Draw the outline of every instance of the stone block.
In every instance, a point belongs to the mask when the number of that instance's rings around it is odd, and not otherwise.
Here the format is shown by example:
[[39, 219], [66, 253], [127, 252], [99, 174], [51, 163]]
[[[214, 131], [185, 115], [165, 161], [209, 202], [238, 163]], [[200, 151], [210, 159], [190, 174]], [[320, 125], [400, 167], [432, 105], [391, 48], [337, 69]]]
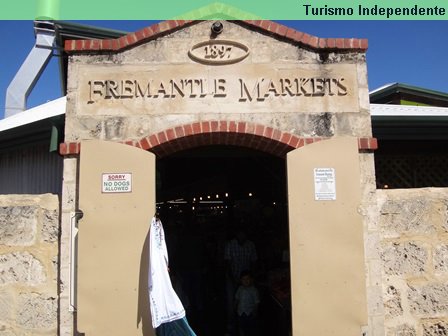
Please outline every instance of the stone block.
[[62, 197], [62, 210], [65, 211], [74, 211], [75, 207], [76, 191], [76, 185], [71, 183], [65, 183], [63, 184]]
[[[14, 303], [13, 296], [10, 291], [1, 291], [0, 294], [0, 323], [9, 320], [11, 317], [12, 312]], [[1, 336], [1, 331], [0, 334]]]
[[21, 246], [28, 246], [33, 244], [35, 240], [37, 224], [37, 214], [38, 208], [35, 206], [9, 206], [7, 207], [0, 207], [0, 245]]
[[72, 182], [76, 183], [77, 175], [77, 160], [72, 158], [64, 158], [63, 171], [64, 183], [68, 182]]
[[352, 112], [339, 113], [335, 114], [335, 135], [340, 136], [371, 136], [370, 119], [370, 114], [366, 113], [357, 112]]
[[384, 314], [384, 309], [382, 293], [382, 288], [379, 286], [368, 286], [367, 289], [367, 293], [368, 311], [369, 315], [373, 316], [374, 315], [380, 315]]
[[382, 264], [380, 259], [370, 259], [368, 263], [368, 269], [369, 271], [368, 276], [369, 282], [371, 286], [380, 286], [382, 282]]
[[17, 324], [24, 329], [52, 329], [57, 327], [57, 299], [54, 297], [36, 294], [34, 293], [27, 294], [23, 293], [19, 297], [18, 301]]
[[78, 134], [80, 132], [85, 132], [85, 134], [82, 138], [89, 138], [98, 139], [103, 137], [104, 130], [103, 129], [103, 120], [101, 120], [96, 118], [88, 117], [83, 117], [73, 121], [73, 128], [77, 130]]
[[380, 252], [381, 246], [380, 237], [378, 233], [376, 232], [368, 232], [365, 236], [365, 252], [366, 258], [371, 259], [379, 259], [380, 257]]
[[58, 279], [59, 274], [58, 270], [59, 264], [59, 256], [57, 255], [51, 259], [52, 278], [52, 280], [56, 283], [58, 283], [59, 280]]
[[387, 336], [417, 336], [417, 333], [415, 328], [414, 327], [407, 324], [403, 324], [393, 328], [388, 329]]
[[28, 285], [36, 285], [44, 283], [46, 280], [46, 275], [42, 263], [36, 258], [28, 252], [16, 252], [12, 253], [0, 255], [0, 284], [22, 283]]
[[385, 292], [384, 299], [385, 313], [385, 317], [388, 319], [403, 315], [403, 310], [401, 302], [400, 290], [393, 286], [388, 286]]
[[435, 273], [437, 275], [447, 275], [448, 273], [448, 244], [441, 244], [437, 246], [436, 246], [434, 250], [434, 254], [433, 261]]
[[369, 332], [368, 336], [384, 336], [385, 334], [385, 329], [384, 318], [383, 314], [378, 316], [373, 316], [369, 317]]
[[124, 138], [124, 136], [126, 128], [127, 120], [124, 118], [119, 117], [115, 117], [113, 118], [109, 118], [104, 121], [104, 125], [105, 137], [106, 140], [115, 140]]
[[5, 325], [1, 325], [0, 323], [0, 336], [18, 336], [19, 334], [15, 332], [7, 326]]
[[419, 316], [432, 317], [430, 318], [448, 316], [448, 285], [445, 283], [433, 283], [419, 286], [410, 286], [407, 294], [411, 313]]
[[384, 203], [380, 210], [380, 226], [384, 233], [384, 237], [397, 237], [405, 235], [409, 236], [414, 235], [433, 235], [436, 231], [433, 222], [434, 220], [432, 216], [435, 212], [434, 205], [434, 201], [426, 197], [418, 197], [410, 199], [405, 199], [404, 197], [401, 199], [390, 199]]
[[446, 234], [448, 231], [448, 203], [446, 203], [445, 205], [444, 203], [443, 215], [442, 228]]
[[448, 323], [445, 321], [428, 321], [423, 323], [423, 336], [448, 336]]
[[334, 134], [334, 127], [333, 123], [334, 115], [331, 113], [321, 113], [323, 114], [310, 115], [309, 118], [310, 125], [313, 130], [312, 134], [313, 136], [322, 137], [332, 137]]
[[42, 236], [42, 240], [45, 242], [49, 243], [53, 243], [58, 241], [59, 233], [59, 212], [56, 210], [44, 210], [43, 215]]
[[383, 250], [381, 254], [381, 258], [383, 262], [383, 268], [385, 273], [389, 275], [398, 275], [417, 276], [426, 272], [428, 264], [428, 250], [421, 242], [393, 242], [391, 243], [383, 243]]
[[[258, 41], [254, 41], [252, 44], [254, 49], [260, 52], [254, 53], [253, 53], [248, 56], [251, 58], [252, 63], [268, 63], [272, 61], [271, 48], [271, 47], [268, 42], [264, 40], [260, 40]], [[297, 55], [297, 59], [301, 56]]]

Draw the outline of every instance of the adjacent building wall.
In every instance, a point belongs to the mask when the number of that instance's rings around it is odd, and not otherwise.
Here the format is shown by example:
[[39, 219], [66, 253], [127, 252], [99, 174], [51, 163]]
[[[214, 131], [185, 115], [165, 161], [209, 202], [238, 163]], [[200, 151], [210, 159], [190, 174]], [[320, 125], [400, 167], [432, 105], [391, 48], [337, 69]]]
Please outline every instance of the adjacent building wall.
[[379, 212], [378, 223], [381, 233], [381, 241], [378, 247], [380, 252], [382, 264], [382, 281], [384, 304], [386, 336], [441, 336], [448, 335], [448, 189], [427, 188], [423, 189], [377, 190]]
[[0, 335], [6, 336], [57, 335], [58, 323], [58, 269], [59, 257], [58, 253], [59, 237], [59, 203], [58, 196], [49, 194], [42, 195], [0, 195]]
[[62, 174], [63, 158], [55, 152], [49, 152], [49, 141], [43, 141], [20, 147], [11, 146], [8, 150], [0, 150], [0, 194], [42, 194], [49, 193], [60, 194], [62, 185]]

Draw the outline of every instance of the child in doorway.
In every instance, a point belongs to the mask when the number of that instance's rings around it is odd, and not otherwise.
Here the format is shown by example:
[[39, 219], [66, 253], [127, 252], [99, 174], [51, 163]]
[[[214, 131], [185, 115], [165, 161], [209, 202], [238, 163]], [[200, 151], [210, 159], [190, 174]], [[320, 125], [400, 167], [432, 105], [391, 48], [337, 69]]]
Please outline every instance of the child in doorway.
[[241, 285], [238, 288], [235, 295], [235, 302], [238, 319], [238, 323], [240, 334], [242, 336], [257, 336], [257, 321], [258, 307], [260, 300], [258, 291], [253, 283], [253, 277], [249, 271], [242, 271], [240, 278]]

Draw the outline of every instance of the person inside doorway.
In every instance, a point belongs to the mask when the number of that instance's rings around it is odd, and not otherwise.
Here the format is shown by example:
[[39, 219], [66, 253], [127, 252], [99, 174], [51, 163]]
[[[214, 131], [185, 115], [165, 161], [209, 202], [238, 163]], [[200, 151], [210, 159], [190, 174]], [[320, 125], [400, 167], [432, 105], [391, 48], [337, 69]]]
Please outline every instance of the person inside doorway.
[[225, 247], [224, 256], [226, 263], [226, 288], [227, 322], [227, 333], [231, 335], [235, 332], [235, 323], [234, 300], [236, 291], [240, 281], [241, 273], [246, 270], [253, 271], [256, 262], [258, 258], [255, 245], [251, 240], [247, 239], [247, 235], [244, 229], [240, 228], [237, 232], [235, 238], [227, 242]]
[[240, 280], [241, 284], [238, 288], [235, 295], [235, 303], [238, 322], [239, 336], [258, 336], [258, 308], [260, 300], [258, 289], [254, 285], [254, 280], [250, 271], [246, 270], [241, 273]]
[[168, 255], [163, 226], [157, 212], [152, 219], [150, 230], [150, 265], [148, 278], [151, 318], [152, 316], [152, 324], [157, 336], [168, 336], [172, 335], [181, 336], [196, 336], [195, 332], [192, 330], [187, 321], [184, 307], [181, 302], [172, 285], [169, 274], [168, 261]]

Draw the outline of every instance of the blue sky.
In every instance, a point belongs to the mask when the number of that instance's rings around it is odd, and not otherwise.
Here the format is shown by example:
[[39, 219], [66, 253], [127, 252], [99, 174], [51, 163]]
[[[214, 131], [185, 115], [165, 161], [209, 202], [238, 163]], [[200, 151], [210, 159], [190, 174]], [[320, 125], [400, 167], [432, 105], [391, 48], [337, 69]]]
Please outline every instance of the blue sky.
[[[367, 38], [369, 42], [369, 48], [367, 52], [369, 90], [373, 90], [385, 84], [397, 82], [448, 93], [448, 21], [281, 21], [286, 25], [309, 34], [321, 37]], [[0, 31], [2, 38], [2, 46], [0, 56], [0, 118], [3, 118], [4, 112], [6, 89], [34, 44], [33, 21], [0, 21]], [[62, 96], [60, 89], [57, 60], [54, 56], [28, 99], [27, 109]], [[135, 31], [151, 24], [147, 21], [82, 21], [82, 23], [103, 27], [127, 31]]]

